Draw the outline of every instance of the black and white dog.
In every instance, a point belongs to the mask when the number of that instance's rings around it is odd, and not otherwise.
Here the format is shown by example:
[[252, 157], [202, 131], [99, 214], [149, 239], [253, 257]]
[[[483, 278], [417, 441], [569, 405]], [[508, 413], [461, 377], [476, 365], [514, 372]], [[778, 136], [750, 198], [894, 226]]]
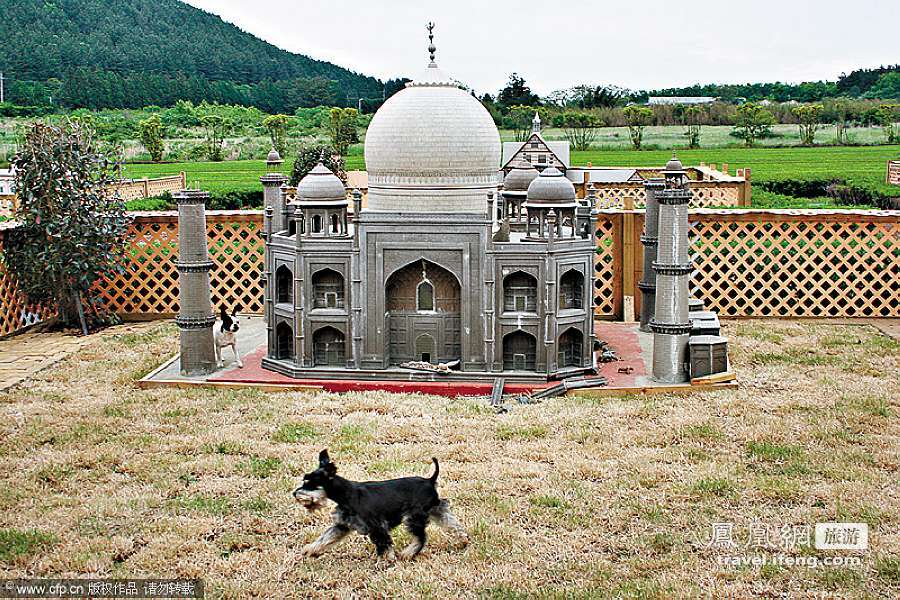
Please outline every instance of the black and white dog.
[[439, 472], [438, 460], [433, 458], [435, 469], [431, 478], [407, 477], [383, 481], [361, 482], [350, 481], [337, 475], [337, 466], [330, 460], [327, 450], [321, 450], [318, 468], [304, 476], [302, 485], [293, 492], [294, 498], [310, 511], [320, 509], [328, 499], [338, 504], [332, 515], [334, 524], [317, 539], [302, 549], [303, 556], [319, 556], [329, 547], [340, 541], [353, 530], [368, 537], [375, 546], [378, 557], [391, 561], [396, 559], [390, 532], [403, 522], [414, 538], [400, 554], [401, 559], [412, 560], [426, 544], [426, 525], [432, 522], [458, 536], [463, 545], [468, 542], [468, 536], [460, 523], [451, 513], [447, 501], [440, 499], [436, 490], [436, 483]]
[[223, 306], [220, 311], [220, 317], [222, 322], [220, 330], [215, 336], [215, 346], [216, 360], [219, 368], [224, 367], [223, 351], [225, 347], [231, 347], [238, 368], [242, 368], [243, 364], [237, 346], [237, 340], [236, 335], [239, 330], [239, 323], [237, 315], [237, 310], [236, 308], [230, 316]]

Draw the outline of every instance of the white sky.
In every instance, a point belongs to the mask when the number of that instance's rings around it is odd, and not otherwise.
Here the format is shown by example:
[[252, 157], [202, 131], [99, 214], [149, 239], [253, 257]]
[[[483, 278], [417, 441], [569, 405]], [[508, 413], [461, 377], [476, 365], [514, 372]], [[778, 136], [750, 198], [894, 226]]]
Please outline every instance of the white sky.
[[608, 83], [634, 89], [672, 87], [697, 83], [794, 82], [836, 78], [843, 71], [900, 62], [900, 3], [896, 0], [776, 0], [675, 2], [668, 0], [585, 1], [479, 0], [187, 0], [190, 5], [202, 8], [279, 47], [327, 61], [380, 79], [416, 75], [427, 63], [425, 22], [434, 20], [437, 61], [446, 73], [480, 92], [496, 93], [512, 71], [520, 73], [537, 93], [544, 94], [580, 83]]

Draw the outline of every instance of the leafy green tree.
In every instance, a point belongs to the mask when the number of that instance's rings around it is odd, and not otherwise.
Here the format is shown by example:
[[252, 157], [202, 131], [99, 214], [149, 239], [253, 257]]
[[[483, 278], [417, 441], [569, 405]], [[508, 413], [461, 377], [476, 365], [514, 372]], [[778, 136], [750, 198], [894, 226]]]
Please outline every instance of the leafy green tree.
[[895, 72], [883, 73], [865, 95], [866, 98], [885, 100], [892, 99], [900, 99], [900, 72]]
[[230, 121], [224, 117], [216, 114], [204, 114], [200, 120], [205, 132], [205, 149], [208, 160], [217, 162], [224, 160], [224, 149], [223, 151], [224, 138], [231, 127]]
[[90, 129], [76, 122], [62, 128], [35, 122], [27, 130], [19, 150], [11, 161], [15, 169], [18, 201], [14, 216], [21, 224], [10, 232], [9, 247], [3, 258], [30, 301], [54, 304], [58, 308], [59, 321], [64, 326], [78, 326], [86, 335], [90, 326], [108, 322], [92, 289], [98, 278], [119, 272], [130, 222], [124, 203], [112, 189], [114, 164], [97, 150]]
[[603, 121], [596, 115], [592, 113], [583, 111], [567, 111], [557, 115], [553, 119], [554, 126], [563, 129], [566, 138], [576, 151], [580, 151], [587, 150], [596, 139], [598, 128], [603, 126]]
[[516, 73], [512, 73], [505, 87], [500, 90], [497, 97], [497, 103], [506, 108], [514, 106], [532, 106], [541, 104], [541, 98], [536, 94], [534, 94], [524, 79]]
[[688, 147], [694, 149], [700, 147], [702, 112], [698, 106], [685, 106], [682, 112], [682, 118], [685, 128], [684, 136], [688, 139]]
[[847, 124], [850, 111], [850, 104], [848, 100], [844, 98], [837, 98], [829, 102], [829, 108], [832, 115], [832, 119], [835, 129], [835, 136], [834, 143], [837, 145], [846, 145], [848, 141], [847, 134]]
[[549, 117], [549, 111], [542, 107], [517, 105], [509, 108], [507, 112], [502, 118], [501, 123], [504, 128], [514, 130], [515, 141], [524, 141], [531, 135], [533, 118], [536, 112], [544, 123]]
[[358, 111], [354, 108], [340, 108], [336, 107], [331, 109], [330, 114], [330, 134], [333, 148], [337, 150], [342, 156], [345, 155], [350, 145], [354, 143], [358, 142]]
[[653, 116], [653, 111], [647, 107], [636, 105], [629, 105], [622, 111], [628, 128], [632, 144], [635, 150], [640, 150], [644, 128], [651, 123]]
[[801, 145], [812, 146], [814, 143], [815, 134], [821, 122], [821, 115], [823, 108], [823, 104], [807, 104], [794, 107], [791, 112], [798, 118]]
[[900, 104], [890, 103], [886, 103], [879, 106], [875, 113], [878, 124], [881, 126], [885, 134], [887, 144], [895, 144], [898, 140], [897, 122], [900, 118]]
[[139, 122], [139, 139], [147, 151], [150, 155], [153, 162], [158, 162], [162, 161], [164, 148], [162, 123], [159, 115], [155, 114]]
[[734, 132], [737, 137], [744, 140], [747, 147], [752, 147], [757, 139], [769, 135], [771, 130], [771, 126], [775, 123], [775, 119], [772, 113], [756, 103], [749, 102], [738, 107], [735, 119]]
[[302, 178], [306, 176], [320, 161], [346, 184], [347, 178], [344, 162], [341, 154], [331, 147], [322, 145], [304, 145], [299, 148], [289, 180], [290, 186], [296, 186]]
[[285, 156], [287, 148], [286, 145], [288, 121], [288, 116], [283, 114], [269, 115], [263, 121], [263, 125], [269, 134], [272, 145], [278, 152], [281, 156]]

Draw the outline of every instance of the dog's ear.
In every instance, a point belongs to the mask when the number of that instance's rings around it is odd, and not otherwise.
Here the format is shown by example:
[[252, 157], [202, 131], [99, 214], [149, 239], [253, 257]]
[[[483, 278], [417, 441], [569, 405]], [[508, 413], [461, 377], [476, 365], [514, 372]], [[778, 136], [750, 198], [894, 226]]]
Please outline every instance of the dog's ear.
[[319, 455], [319, 466], [324, 467], [329, 464], [332, 464], [327, 449], [323, 449]]
[[335, 464], [330, 462], [324, 466], [323, 469], [325, 472], [329, 477], [333, 477], [336, 473], [337, 472], [337, 468]]
[[232, 324], [232, 320], [223, 306], [220, 312], [220, 317], [224, 326], [228, 327]]

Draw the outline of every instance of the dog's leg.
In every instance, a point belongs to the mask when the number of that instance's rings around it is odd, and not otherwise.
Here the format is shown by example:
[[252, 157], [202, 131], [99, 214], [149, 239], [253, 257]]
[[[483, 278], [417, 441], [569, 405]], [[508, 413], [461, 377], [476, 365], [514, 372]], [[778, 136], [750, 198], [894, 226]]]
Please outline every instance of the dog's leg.
[[351, 530], [345, 525], [336, 524], [328, 529], [317, 539], [313, 542], [304, 546], [300, 553], [304, 556], [315, 557], [320, 555], [329, 547], [335, 544], [344, 538]]
[[222, 356], [222, 350], [218, 343], [219, 342], [214, 342], [214, 346], [216, 363], [218, 368], [222, 368], [224, 366], [224, 362]]
[[427, 514], [408, 518], [406, 522], [406, 526], [413, 538], [409, 544], [400, 554], [400, 558], [404, 560], [412, 560], [422, 549], [426, 542], [426, 527], [428, 520]]
[[456, 535], [464, 545], [468, 545], [468, 535], [463, 526], [450, 511], [449, 504], [445, 499], [430, 512], [430, 520], [443, 529]]
[[235, 361], [238, 367], [239, 368], [243, 368], [243, 364], [235, 342], [231, 347], [232, 347], [235, 358]]
[[376, 552], [379, 558], [392, 562], [396, 560], [396, 556], [393, 547], [393, 541], [388, 530], [381, 528], [373, 528], [369, 534], [369, 538], [376, 547]]

